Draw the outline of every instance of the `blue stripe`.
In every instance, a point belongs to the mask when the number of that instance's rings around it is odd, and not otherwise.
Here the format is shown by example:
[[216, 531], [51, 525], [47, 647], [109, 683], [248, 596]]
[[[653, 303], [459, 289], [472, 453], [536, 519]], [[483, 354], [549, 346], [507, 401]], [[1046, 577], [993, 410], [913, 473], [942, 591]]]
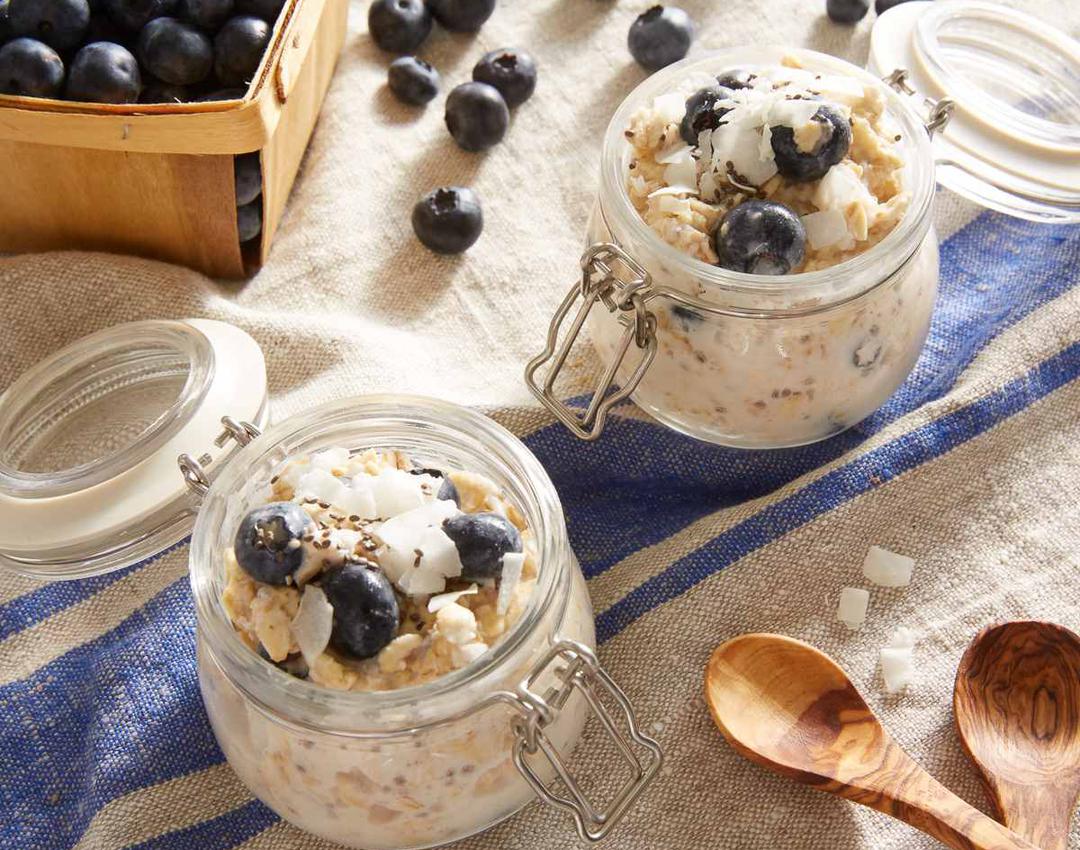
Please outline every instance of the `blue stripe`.
[[693, 586], [745, 556], [887, 480], [941, 456], [1007, 419], [1080, 375], [1080, 343], [1074, 344], [1029, 372], [983, 398], [908, 433], [827, 474], [801, 490], [753, 515], [646, 581], [597, 617], [597, 634], [601, 641], [610, 639], [646, 613], [686, 592]]
[[852, 450], [889, 423], [944, 394], [984, 346], [1003, 331], [1074, 286], [1080, 266], [1080, 228], [1073, 226], [1050, 227], [984, 212], [943, 244], [940, 293], [926, 346], [912, 374], [882, 409], [854, 428], [827, 441], [796, 449], [768, 452], [748, 452], [712, 446], [666, 431], [660, 437], [653, 423], [617, 417], [610, 420], [603, 438], [595, 444], [583, 444], [557, 424], [537, 431], [525, 440], [552, 476], [566, 511], [571, 540], [587, 576], [594, 577], [634, 552], [664, 540], [701, 517], [770, 492]]
[[180, 830], [173, 831], [145, 842], [129, 846], [128, 850], [212, 850], [225, 850], [238, 845], [262, 832], [279, 821], [278, 816], [269, 808], [257, 800], [253, 800], [224, 814]]
[[117, 628], [41, 667], [29, 678], [0, 688], [0, 712], [5, 720], [0, 730], [0, 810], [4, 813], [0, 845], [33, 850], [74, 845], [96, 812], [107, 802], [129, 792], [220, 763], [222, 759], [201, 703], [196, 680], [194, 649], [195, 615], [187, 577], [171, 584]]
[[94, 595], [132, 572], [148, 565], [188, 543], [191, 537], [185, 537], [182, 541], [133, 565], [102, 575], [79, 580], [53, 582], [28, 592], [4, 605], [0, 605], [0, 641]]

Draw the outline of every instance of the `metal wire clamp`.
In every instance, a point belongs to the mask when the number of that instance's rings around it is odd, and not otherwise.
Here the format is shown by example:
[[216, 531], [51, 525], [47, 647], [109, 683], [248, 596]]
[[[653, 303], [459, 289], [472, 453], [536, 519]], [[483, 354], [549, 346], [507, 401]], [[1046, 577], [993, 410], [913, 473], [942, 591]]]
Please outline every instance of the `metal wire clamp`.
[[[204, 453], [196, 459], [186, 452], [177, 457], [177, 464], [188, 488], [201, 499], [210, 489], [210, 479], [206, 472], [206, 467], [214, 460], [209, 453]], [[247, 445], [261, 434], [260, 428], [244, 420], [239, 422], [230, 416], [223, 416], [221, 420], [223, 431], [214, 439], [214, 445], [222, 449], [228, 441], [233, 440], [242, 447]]]
[[[556, 311], [549, 328], [545, 350], [526, 365], [525, 382], [537, 399], [578, 437], [590, 441], [599, 437], [610, 409], [627, 398], [637, 386], [655, 357], [657, 349], [656, 318], [645, 306], [653, 294], [651, 275], [628, 254], [614, 243], [599, 243], [590, 247], [581, 258], [582, 278], [570, 290]], [[624, 327], [612, 361], [607, 365], [584, 414], [560, 401], [555, 393], [554, 384], [565, 363], [590, 311], [599, 301]], [[616, 392], [611, 392], [618, 369], [632, 344], [643, 353], [635, 369]], [[561, 345], [558, 337], [562, 326], [579, 296], [582, 301]], [[553, 361], [541, 385], [538, 381], [537, 373], [548, 361]], [[624, 277], [616, 272], [617, 266], [627, 270]]]
[[[519, 713], [511, 721], [515, 737], [512, 761], [537, 795], [546, 802], [571, 814], [580, 838], [595, 842], [605, 838], [655, 777], [662, 764], [662, 752], [658, 743], [639, 729], [636, 715], [626, 695], [601, 667], [592, 650], [577, 641], [561, 640], [555, 644], [514, 691], [497, 694], [496, 699], [510, 703]], [[585, 795], [544, 729], [552, 723], [575, 691], [580, 692], [630, 769], [630, 777], [606, 806], [597, 808]], [[552, 768], [558, 781], [569, 793], [559, 794], [543, 780], [527, 757], [541, 754]], [[534, 690], [536, 682], [550, 667], [558, 682], [541, 696]], [[601, 700], [603, 693], [612, 698], [618, 710], [615, 715]], [[621, 717], [626, 734], [616, 724]]]
[[[944, 97], [937, 100], [929, 98], [922, 98], [928, 109], [928, 116], [924, 125], [930, 137], [943, 130], [950, 120], [956, 104], [952, 98]], [[897, 68], [884, 78], [884, 82], [896, 91], [909, 96], [913, 96], [918, 93], [908, 82], [910, 75], [907, 69]]]

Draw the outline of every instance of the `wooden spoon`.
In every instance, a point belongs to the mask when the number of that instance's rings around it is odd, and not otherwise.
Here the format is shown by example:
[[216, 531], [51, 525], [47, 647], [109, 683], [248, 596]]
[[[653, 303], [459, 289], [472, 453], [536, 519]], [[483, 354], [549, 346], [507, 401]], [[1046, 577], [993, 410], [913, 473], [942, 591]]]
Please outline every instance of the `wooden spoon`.
[[956, 850], [1036, 850], [1033, 845], [957, 797], [929, 775], [893, 741], [841, 668], [826, 655], [802, 642], [779, 635], [751, 634], [732, 639], [715, 650], [708, 664], [705, 681], [706, 697], [717, 726], [736, 751], [753, 761], [797, 781], [871, 807], [906, 822]]
[[964, 747], [978, 768], [999, 814], [1009, 827], [1045, 850], [1066, 850], [1070, 820], [1080, 798], [1080, 637], [1061, 626], [1040, 622], [1012, 622], [987, 629], [976, 637], [961, 660], [954, 689], [954, 716]]

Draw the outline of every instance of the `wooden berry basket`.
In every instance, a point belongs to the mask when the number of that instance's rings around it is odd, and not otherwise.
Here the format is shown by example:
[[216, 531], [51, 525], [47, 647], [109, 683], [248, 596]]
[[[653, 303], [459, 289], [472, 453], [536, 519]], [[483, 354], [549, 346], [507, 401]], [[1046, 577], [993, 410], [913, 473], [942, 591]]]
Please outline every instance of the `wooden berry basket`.
[[[249, 90], [241, 100], [155, 105], [79, 104], [58, 100], [0, 96], [0, 170], [4, 189], [0, 193], [0, 253], [76, 249], [130, 253], [186, 265], [215, 277], [241, 278], [264, 263], [344, 42], [349, 0], [289, 0], [275, 25], [272, 39]], [[263, 229], [257, 245], [241, 250], [237, 231], [233, 156], [260, 151], [263, 177]]]

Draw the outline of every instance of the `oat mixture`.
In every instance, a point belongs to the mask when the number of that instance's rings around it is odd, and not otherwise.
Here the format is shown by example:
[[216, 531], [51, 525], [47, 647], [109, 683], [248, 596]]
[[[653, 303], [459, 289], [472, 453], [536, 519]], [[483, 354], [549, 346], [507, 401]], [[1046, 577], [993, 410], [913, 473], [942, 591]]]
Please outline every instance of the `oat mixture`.
[[[898, 151], [899, 134], [887, 115], [881, 86], [865, 85], [854, 77], [818, 74], [802, 68], [797, 59], [788, 57], [779, 65], [732, 69], [687, 98], [686, 91], [664, 94], [634, 114], [624, 133], [631, 147], [627, 178], [628, 195], [646, 223], [669, 244], [708, 264], [720, 264], [715, 237], [727, 212], [751, 199], [781, 203], [798, 215], [805, 230], [805, 258], [790, 272], [805, 272], [832, 266], [871, 248], [891, 232], [903, 216], [909, 201], [902, 174], [904, 162]], [[778, 172], [777, 132], [789, 134], [799, 155], [808, 156], [824, 146], [820, 107], [831, 107], [850, 124], [850, 139], [841, 157], [821, 177], [796, 179]], [[715, 96], [704, 95], [706, 89], [719, 90]]]
[[474, 662], [501, 639], [522, 614], [537, 579], [535, 543], [524, 517], [488, 478], [465, 470], [417, 469], [403, 453], [370, 451], [355, 454], [336, 448], [289, 459], [271, 481], [265, 504], [249, 512], [225, 556], [227, 579], [222, 601], [237, 633], [251, 648], [290, 673], [331, 688], [369, 691], [393, 689], [426, 682]]

